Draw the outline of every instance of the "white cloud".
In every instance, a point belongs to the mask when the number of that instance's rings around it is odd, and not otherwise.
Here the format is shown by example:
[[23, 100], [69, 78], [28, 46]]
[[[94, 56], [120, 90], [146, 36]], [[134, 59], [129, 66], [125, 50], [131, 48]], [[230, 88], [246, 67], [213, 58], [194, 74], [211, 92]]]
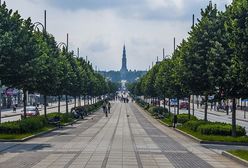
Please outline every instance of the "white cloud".
[[[120, 69], [121, 65], [122, 48], [125, 41], [127, 48], [128, 69], [147, 69], [151, 62], [156, 60], [157, 55], [162, 59], [162, 48], [165, 48], [167, 54], [171, 54], [173, 47], [173, 37], [176, 37], [177, 43], [181, 42], [182, 38], [187, 37], [187, 33], [190, 29], [191, 23], [191, 14], [200, 12], [200, 8], [204, 7], [210, 1], [194, 0], [189, 0], [185, 1], [181, 0], [130, 0], [112, 1], [108, 0], [109, 4], [99, 3], [94, 6], [93, 2], [97, 4], [98, 0], [86, 0], [82, 1], [78, 0], [74, 1], [73, 6], [69, 7], [72, 1], [66, 0], [57, 0], [55, 5], [55, 1], [41, 0], [7, 0], [8, 7], [19, 11], [24, 18], [31, 16], [33, 22], [38, 21], [43, 21], [43, 10], [47, 8], [47, 31], [55, 36], [57, 41], [65, 41], [66, 33], [70, 33], [70, 49], [75, 51], [78, 46], [81, 51], [81, 56], [87, 56], [92, 61], [94, 66], [97, 65], [101, 70]], [[221, 7], [231, 0], [216, 0]], [[61, 2], [66, 2], [66, 6]], [[111, 7], [111, 1], [114, 7]]]

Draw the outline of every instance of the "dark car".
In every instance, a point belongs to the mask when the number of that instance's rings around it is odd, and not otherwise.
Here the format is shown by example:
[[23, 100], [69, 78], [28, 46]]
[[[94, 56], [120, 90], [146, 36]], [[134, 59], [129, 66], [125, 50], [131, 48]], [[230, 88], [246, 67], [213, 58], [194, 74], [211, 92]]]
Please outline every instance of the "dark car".
[[182, 101], [181, 103], [180, 101], [179, 108], [182, 109], [188, 109], [189, 107], [189, 103], [186, 101]]
[[[38, 108], [35, 106], [27, 106], [26, 109], [26, 116], [36, 116], [40, 115]], [[23, 109], [21, 115], [23, 118], [24, 114], [24, 110]]]

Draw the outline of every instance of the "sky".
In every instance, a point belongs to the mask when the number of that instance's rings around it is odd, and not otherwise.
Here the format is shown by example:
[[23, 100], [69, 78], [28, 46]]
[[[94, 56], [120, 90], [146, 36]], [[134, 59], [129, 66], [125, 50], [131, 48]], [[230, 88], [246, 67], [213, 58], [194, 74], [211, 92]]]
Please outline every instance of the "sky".
[[[187, 38], [188, 34], [192, 25], [192, 15], [195, 14], [197, 19], [200, 15], [201, 8], [205, 8], [210, 0], [6, 0], [7, 7], [18, 11], [24, 19], [31, 17], [33, 22], [43, 22], [44, 15], [44, 10], [47, 10], [47, 31], [55, 36], [57, 42], [66, 42], [66, 33], [69, 33], [69, 50], [76, 50], [80, 47], [80, 56], [85, 58], [87, 57], [98, 70], [117, 70], [121, 69], [122, 49], [124, 44], [126, 45], [127, 55], [127, 68], [133, 70], [147, 70], [157, 58], [162, 59], [162, 50], [164, 47], [166, 55], [171, 55], [173, 50], [173, 38], [176, 37], [176, 44], [179, 44], [183, 38]], [[212, 0], [220, 10], [223, 10], [226, 4], [230, 4], [232, 0]]]

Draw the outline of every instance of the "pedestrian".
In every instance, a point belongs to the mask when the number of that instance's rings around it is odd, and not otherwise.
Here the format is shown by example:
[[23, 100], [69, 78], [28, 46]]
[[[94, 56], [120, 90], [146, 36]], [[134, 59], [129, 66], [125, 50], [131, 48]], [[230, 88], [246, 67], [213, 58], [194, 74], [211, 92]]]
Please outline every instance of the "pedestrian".
[[15, 103], [13, 106], [13, 112], [16, 113], [16, 109], [17, 107]]
[[102, 106], [103, 110], [103, 112], [104, 112], [106, 117], [108, 117], [107, 108], [107, 106], [106, 101], [104, 101]]
[[109, 103], [108, 101], [108, 113], [110, 113], [111, 105], [110, 101]]

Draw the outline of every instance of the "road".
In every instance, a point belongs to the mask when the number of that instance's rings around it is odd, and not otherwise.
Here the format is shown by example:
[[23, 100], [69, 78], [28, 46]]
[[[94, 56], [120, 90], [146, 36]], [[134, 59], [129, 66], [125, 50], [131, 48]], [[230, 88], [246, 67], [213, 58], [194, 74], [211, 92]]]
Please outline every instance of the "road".
[[[226, 115], [223, 112], [223, 115], [215, 114], [210, 111], [207, 112], [209, 112], [208, 115], [208, 120], [210, 121], [217, 122], [230, 123], [231, 125], [232, 121], [231, 117]], [[236, 121], [238, 125], [245, 127], [247, 134], [248, 132], [248, 121], [236, 119], [238, 120]], [[194, 113], [196, 117], [200, 119], [204, 119], [204, 112], [199, 110], [200, 109], [195, 109], [195, 112]], [[180, 113], [188, 113], [188, 110], [182, 109], [181, 108]], [[174, 109], [173, 108], [171, 109], [172, 113], [174, 113]], [[192, 114], [192, 111], [191, 112]]]
[[137, 168], [168, 168], [172, 167], [179, 168], [208, 168], [212, 167], [223, 168], [238, 168], [242, 166], [235, 162], [224, 157], [213, 150], [204, 147], [170, 128], [164, 126], [150, 116], [136, 105], [131, 103], [127, 104], [117, 102], [113, 103], [111, 112], [107, 118], [102, 114], [101, 110], [85, 120], [80, 121], [76, 124], [58, 130], [34, 139], [21, 143], [0, 143], [0, 168], [23, 168], [46, 168], [44, 167], [58, 168], [62, 167], [69, 168]]
[[[2, 117], [1, 122], [5, 122], [12, 121], [20, 120], [21, 118], [21, 111], [24, 109], [22, 108], [18, 108], [15, 113], [14, 113], [12, 109], [4, 110], [2, 113]], [[58, 103], [54, 103], [47, 106], [47, 113], [59, 112], [58, 111]], [[61, 102], [61, 108], [60, 106], [61, 113], [65, 113], [66, 112], [66, 108], [65, 104], [66, 104], [65, 102]], [[68, 106], [69, 112], [70, 110], [70, 109], [74, 107], [74, 102], [69, 102]], [[40, 114], [43, 115], [44, 113], [44, 108], [43, 105], [41, 109], [40, 107]], [[84, 102], [82, 100], [81, 104], [82, 106]]]

